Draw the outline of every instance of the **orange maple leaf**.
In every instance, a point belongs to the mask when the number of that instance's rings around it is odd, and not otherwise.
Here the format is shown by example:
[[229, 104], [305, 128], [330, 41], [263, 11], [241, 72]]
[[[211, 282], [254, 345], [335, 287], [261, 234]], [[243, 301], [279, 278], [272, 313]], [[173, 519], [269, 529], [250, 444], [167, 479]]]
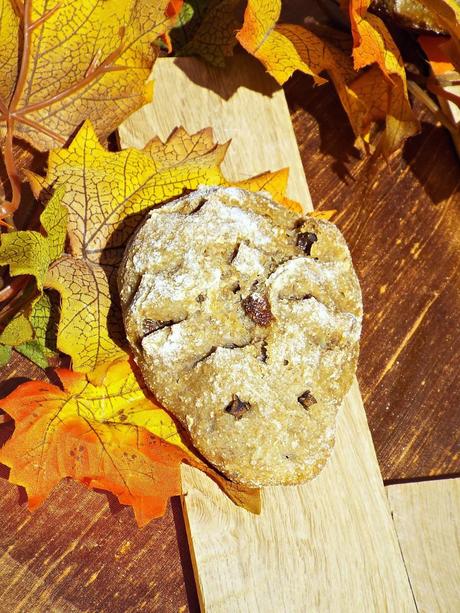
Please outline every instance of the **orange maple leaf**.
[[132, 505], [139, 526], [163, 514], [169, 497], [181, 493], [179, 465], [189, 455], [184, 449], [138, 426], [129, 424], [127, 414], [144, 411], [161, 412], [160, 419], [170, 420], [166, 413], [147, 398], [137, 383], [127, 362], [123, 362], [108, 372], [103, 384], [96, 386], [90, 383], [84, 375], [62, 369], [56, 371], [63, 385], [63, 389], [45, 382], [33, 381], [22, 384], [0, 402], [0, 406], [15, 419], [15, 433], [0, 451], [0, 461], [10, 467], [10, 481], [27, 489], [30, 510], [38, 507], [62, 478], [71, 477], [92, 489], [100, 488], [113, 492], [122, 504]]
[[448, 56], [445, 49], [446, 43], [448, 43], [450, 39], [448, 37], [435, 35], [422, 35], [418, 37], [418, 42], [427, 56], [431, 68], [434, 75], [439, 76], [449, 72], [454, 72], [455, 68]]
[[64, 388], [41, 381], [30, 381], [19, 386], [0, 402], [0, 407], [15, 420], [15, 433], [0, 450], [0, 462], [10, 467], [9, 481], [26, 488], [30, 510], [37, 509], [63, 477], [70, 477], [93, 489], [105, 489], [115, 494], [121, 503], [132, 506], [139, 527], [145, 525], [152, 519], [164, 514], [169, 497], [181, 494], [180, 464], [184, 461], [203, 471], [218, 484], [235, 503], [255, 513], [260, 512], [260, 496], [258, 490], [231, 483], [202, 461], [185, 444], [175, 422], [164, 409], [156, 404], [148, 394], [127, 360], [118, 360], [86, 376], [66, 369], [55, 370]]

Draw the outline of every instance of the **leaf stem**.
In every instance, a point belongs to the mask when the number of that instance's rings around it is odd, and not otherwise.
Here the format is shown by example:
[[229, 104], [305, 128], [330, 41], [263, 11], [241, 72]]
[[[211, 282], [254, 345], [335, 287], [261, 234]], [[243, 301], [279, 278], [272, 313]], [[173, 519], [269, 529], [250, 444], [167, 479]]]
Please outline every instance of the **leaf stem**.
[[58, 2], [53, 8], [49, 10], [45, 13], [39, 18], [35, 21], [30, 23], [30, 29], [31, 31], [44, 24], [61, 6], [61, 2]]
[[113, 63], [122, 53], [124, 49], [123, 39], [119, 46], [111, 53], [107, 57], [96, 69], [94, 66], [94, 60], [90, 65], [86, 73], [85, 77], [71, 86], [55, 95], [45, 100], [24, 107], [16, 112], [17, 117], [22, 119], [25, 115], [50, 106], [71, 95], [78, 91], [107, 72], [124, 69], [124, 67], [115, 66]]
[[439, 96], [448, 100], [460, 107], [460, 96], [453, 93], [447, 90], [439, 85], [436, 80], [430, 77], [427, 81], [427, 86], [429, 90], [437, 96]]
[[60, 135], [52, 130], [28, 118], [20, 115], [17, 119], [18, 122], [27, 125], [44, 134], [54, 139], [58, 142], [62, 144], [66, 144], [66, 140]]

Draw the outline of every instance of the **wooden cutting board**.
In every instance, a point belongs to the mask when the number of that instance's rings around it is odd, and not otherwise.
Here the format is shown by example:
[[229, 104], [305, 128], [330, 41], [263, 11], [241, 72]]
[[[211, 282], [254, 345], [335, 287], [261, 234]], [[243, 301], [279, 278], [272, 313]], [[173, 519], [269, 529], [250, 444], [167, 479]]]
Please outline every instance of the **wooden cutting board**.
[[[352, 611], [403, 613], [416, 610], [392, 520], [358, 387], [355, 381], [339, 414], [336, 446], [332, 457], [319, 477], [304, 486], [268, 488], [264, 489], [262, 515], [256, 516], [234, 506], [205, 475], [189, 467], [183, 467], [183, 506], [202, 610], [213, 613], [262, 612]], [[120, 129], [121, 145], [141, 147], [156, 134], [164, 140], [176, 126], [184, 126], [190, 133], [211, 125], [218, 142], [232, 141], [223, 166], [226, 177], [240, 179], [262, 172], [288, 166], [290, 170], [288, 196], [301, 202], [307, 211], [312, 205], [284, 94], [255, 61], [245, 56], [237, 56], [225, 71], [211, 68], [194, 59], [160, 59], [154, 68], [155, 89], [154, 102], [133, 115]]]

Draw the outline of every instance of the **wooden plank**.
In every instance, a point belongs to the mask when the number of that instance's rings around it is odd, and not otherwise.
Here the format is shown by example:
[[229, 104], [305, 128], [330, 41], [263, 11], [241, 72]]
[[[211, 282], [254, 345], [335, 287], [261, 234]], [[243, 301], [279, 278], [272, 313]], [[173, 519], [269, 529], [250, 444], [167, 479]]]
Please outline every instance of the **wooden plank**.
[[386, 489], [399, 541], [419, 613], [457, 613], [460, 609], [460, 478], [389, 485]]
[[460, 164], [448, 131], [435, 123], [430, 113], [415, 101], [415, 111], [421, 122], [421, 133], [407, 141], [403, 149], [392, 156], [389, 165], [384, 159], [370, 160], [358, 155], [353, 147], [354, 135], [332, 85], [315, 87], [309, 77], [298, 74], [288, 85], [286, 93], [296, 136], [315, 208], [338, 210], [334, 218], [347, 239], [361, 283], [366, 313], [358, 372], [360, 388], [380, 466], [384, 480], [409, 479], [437, 475], [460, 474], [459, 432], [460, 428], [460, 378], [457, 373], [460, 360], [460, 303], [458, 289], [460, 285]]
[[[183, 501], [199, 592], [203, 609], [214, 612], [261, 611], [355, 611], [357, 604], [362, 611], [415, 611], [414, 603], [390, 514], [358, 387], [355, 382], [339, 416], [336, 449], [326, 468], [316, 480], [303, 486], [264, 489], [262, 516], [255, 517], [231, 504], [215, 485], [199, 472], [187, 467], [183, 469], [185, 495]], [[302, 202], [306, 209], [312, 207], [284, 96], [252, 61], [240, 55], [225, 72], [212, 69], [193, 59], [163, 60], [157, 63], [154, 72], [157, 82], [154, 102], [137, 113], [122, 126], [120, 133], [122, 146], [141, 146], [156, 134], [164, 138], [179, 124], [192, 131], [211, 125], [219, 142], [233, 137], [224, 168], [228, 176], [238, 178], [287, 165], [291, 168], [288, 195]]]

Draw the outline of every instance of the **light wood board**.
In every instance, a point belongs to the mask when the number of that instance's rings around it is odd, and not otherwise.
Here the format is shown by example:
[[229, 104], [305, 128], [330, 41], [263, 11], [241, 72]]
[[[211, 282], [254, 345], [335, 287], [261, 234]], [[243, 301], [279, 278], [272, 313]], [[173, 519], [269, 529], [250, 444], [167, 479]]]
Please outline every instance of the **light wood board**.
[[386, 489], [400, 545], [418, 608], [420, 613], [458, 613], [460, 609], [460, 478], [390, 485]]
[[[263, 491], [263, 512], [258, 518], [234, 506], [206, 476], [188, 467], [183, 468], [184, 497], [183, 505], [202, 609], [212, 613], [263, 612], [357, 611], [402, 613], [416, 610], [388, 506], [358, 387], [355, 381], [339, 415], [336, 449], [326, 468], [313, 482], [298, 487], [268, 488]], [[234, 59], [227, 71], [215, 70], [191, 58], [158, 60], [154, 70], [155, 86], [154, 102], [133, 115], [120, 129], [121, 145], [141, 147], [156, 134], [165, 140], [174, 127], [181, 125], [192, 132], [211, 125], [218, 141], [232, 140], [224, 165], [226, 176], [236, 179], [286, 166], [291, 169], [288, 196], [301, 202], [307, 211], [312, 206], [284, 95], [264, 73], [259, 65], [243, 55]]]

